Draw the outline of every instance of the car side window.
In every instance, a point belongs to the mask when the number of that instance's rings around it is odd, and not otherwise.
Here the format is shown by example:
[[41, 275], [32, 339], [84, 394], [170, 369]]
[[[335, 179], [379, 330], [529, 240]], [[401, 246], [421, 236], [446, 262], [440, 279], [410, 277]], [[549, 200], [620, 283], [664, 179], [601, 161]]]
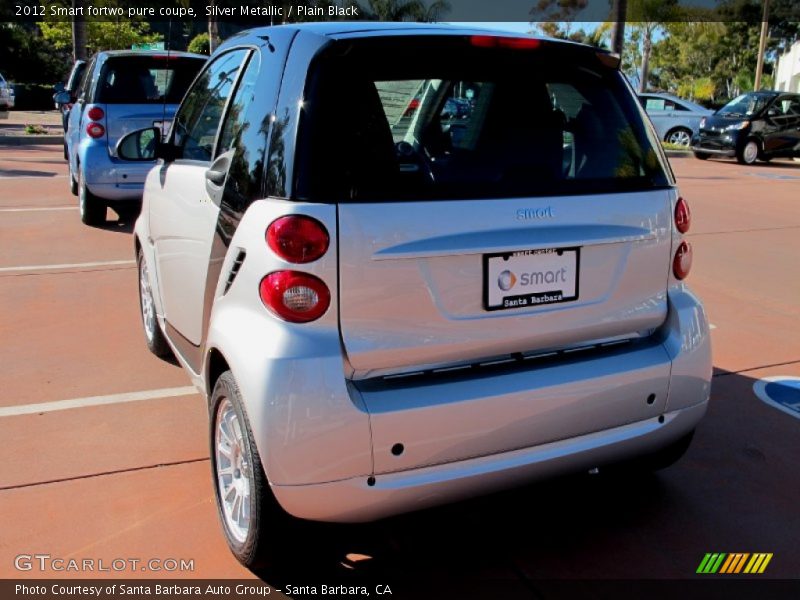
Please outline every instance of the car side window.
[[248, 62], [230, 106], [223, 122], [219, 140], [218, 152], [222, 153], [230, 149], [248, 125], [246, 117], [248, 108], [255, 99], [257, 82], [261, 60], [260, 55], [257, 51]]
[[93, 58], [84, 71], [77, 89], [76, 97], [80, 100], [86, 101], [87, 92], [90, 85], [96, 62], [96, 58]]
[[241, 66], [248, 52], [247, 48], [229, 52], [219, 57], [209, 64], [194, 83], [176, 117], [173, 129], [174, 135], [173, 144], [182, 149], [182, 158], [207, 162], [213, 158], [215, 140], [227, 101], [235, 85]]
[[645, 107], [647, 112], [668, 110], [667, 102], [663, 98], [659, 98], [647, 97], [646, 100]]

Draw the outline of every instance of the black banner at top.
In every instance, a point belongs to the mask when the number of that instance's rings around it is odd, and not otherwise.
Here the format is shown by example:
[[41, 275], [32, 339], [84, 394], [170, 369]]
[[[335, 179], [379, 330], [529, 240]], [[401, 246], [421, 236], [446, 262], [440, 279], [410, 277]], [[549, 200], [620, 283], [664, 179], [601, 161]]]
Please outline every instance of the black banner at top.
[[[92, 21], [207, 21], [211, 19], [254, 26], [306, 21], [361, 20], [455, 22], [594, 22], [615, 21], [616, 0], [422, 0], [422, 7], [411, 0], [398, 0], [394, 2], [371, 2], [367, 0], [0, 0], [0, 22], [72, 21], [77, 18]], [[760, 22], [763, 14], [762, 0], [664, 0], [660, 3], [627, 0], [626, 20], [630, 22], [729, 21]], [[770, 21], [800, 22], [800, 3], [795, 0], [770, 0]]]

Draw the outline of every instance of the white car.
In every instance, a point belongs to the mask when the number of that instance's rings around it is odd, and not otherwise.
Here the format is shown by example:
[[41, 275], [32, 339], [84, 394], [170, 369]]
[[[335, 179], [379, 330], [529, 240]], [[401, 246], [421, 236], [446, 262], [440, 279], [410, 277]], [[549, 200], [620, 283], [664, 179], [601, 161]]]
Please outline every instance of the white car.
[[[610, 54], [587, 46], [444, 26], [332, 22], [259, 29], [238, 35], [218, 48], [187, 94], [165, 141], [156, 127], [122, 137], [117, 153], [127, 160], [159, 159], [145, 181], [143, 211], [134, 228], [146, 344], [159, 356], [172, 352], [208, 401], [213, 478], [223, 528], [232, 553], [249, 568], [263, 565], [282, 544], [278, 528], [302, 519], [345, 522], [367, 521], [561, 474], [627, 461], [649, 468], [665, 467], [681, 457], [708, 406], [712, 366], [708, 323], [702, 305], [683, 282], [691, 267], [690, 214], [643, 110]], [[460, 115], [445, 107], [462, 104]]]

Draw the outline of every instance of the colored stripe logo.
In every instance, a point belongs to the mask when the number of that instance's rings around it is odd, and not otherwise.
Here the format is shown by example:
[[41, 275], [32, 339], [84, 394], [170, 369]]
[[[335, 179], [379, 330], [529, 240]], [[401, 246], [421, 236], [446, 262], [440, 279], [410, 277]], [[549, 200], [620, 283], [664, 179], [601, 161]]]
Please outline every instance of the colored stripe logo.
[[696, 571], [697, 574], [759, 574], [764, 573], [767, 566], [773, 557], [773, 553], [706, 553]]

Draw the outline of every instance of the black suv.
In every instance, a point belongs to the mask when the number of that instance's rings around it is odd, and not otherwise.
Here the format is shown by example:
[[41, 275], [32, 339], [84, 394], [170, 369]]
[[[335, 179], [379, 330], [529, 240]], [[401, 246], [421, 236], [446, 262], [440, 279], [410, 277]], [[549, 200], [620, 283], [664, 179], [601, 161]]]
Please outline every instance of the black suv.
[[712, 115], [701, 120], [698, 134], [693, 137], [692, 148], [696, 157], [704, 160], [713, 155], [735, 157], [742, 164], [753, 164], [757, 160], [768, 161], [773, 158], [784, 157], [800, 157], [800, 95], [775, 91], [759, 91], [740, 95]]

